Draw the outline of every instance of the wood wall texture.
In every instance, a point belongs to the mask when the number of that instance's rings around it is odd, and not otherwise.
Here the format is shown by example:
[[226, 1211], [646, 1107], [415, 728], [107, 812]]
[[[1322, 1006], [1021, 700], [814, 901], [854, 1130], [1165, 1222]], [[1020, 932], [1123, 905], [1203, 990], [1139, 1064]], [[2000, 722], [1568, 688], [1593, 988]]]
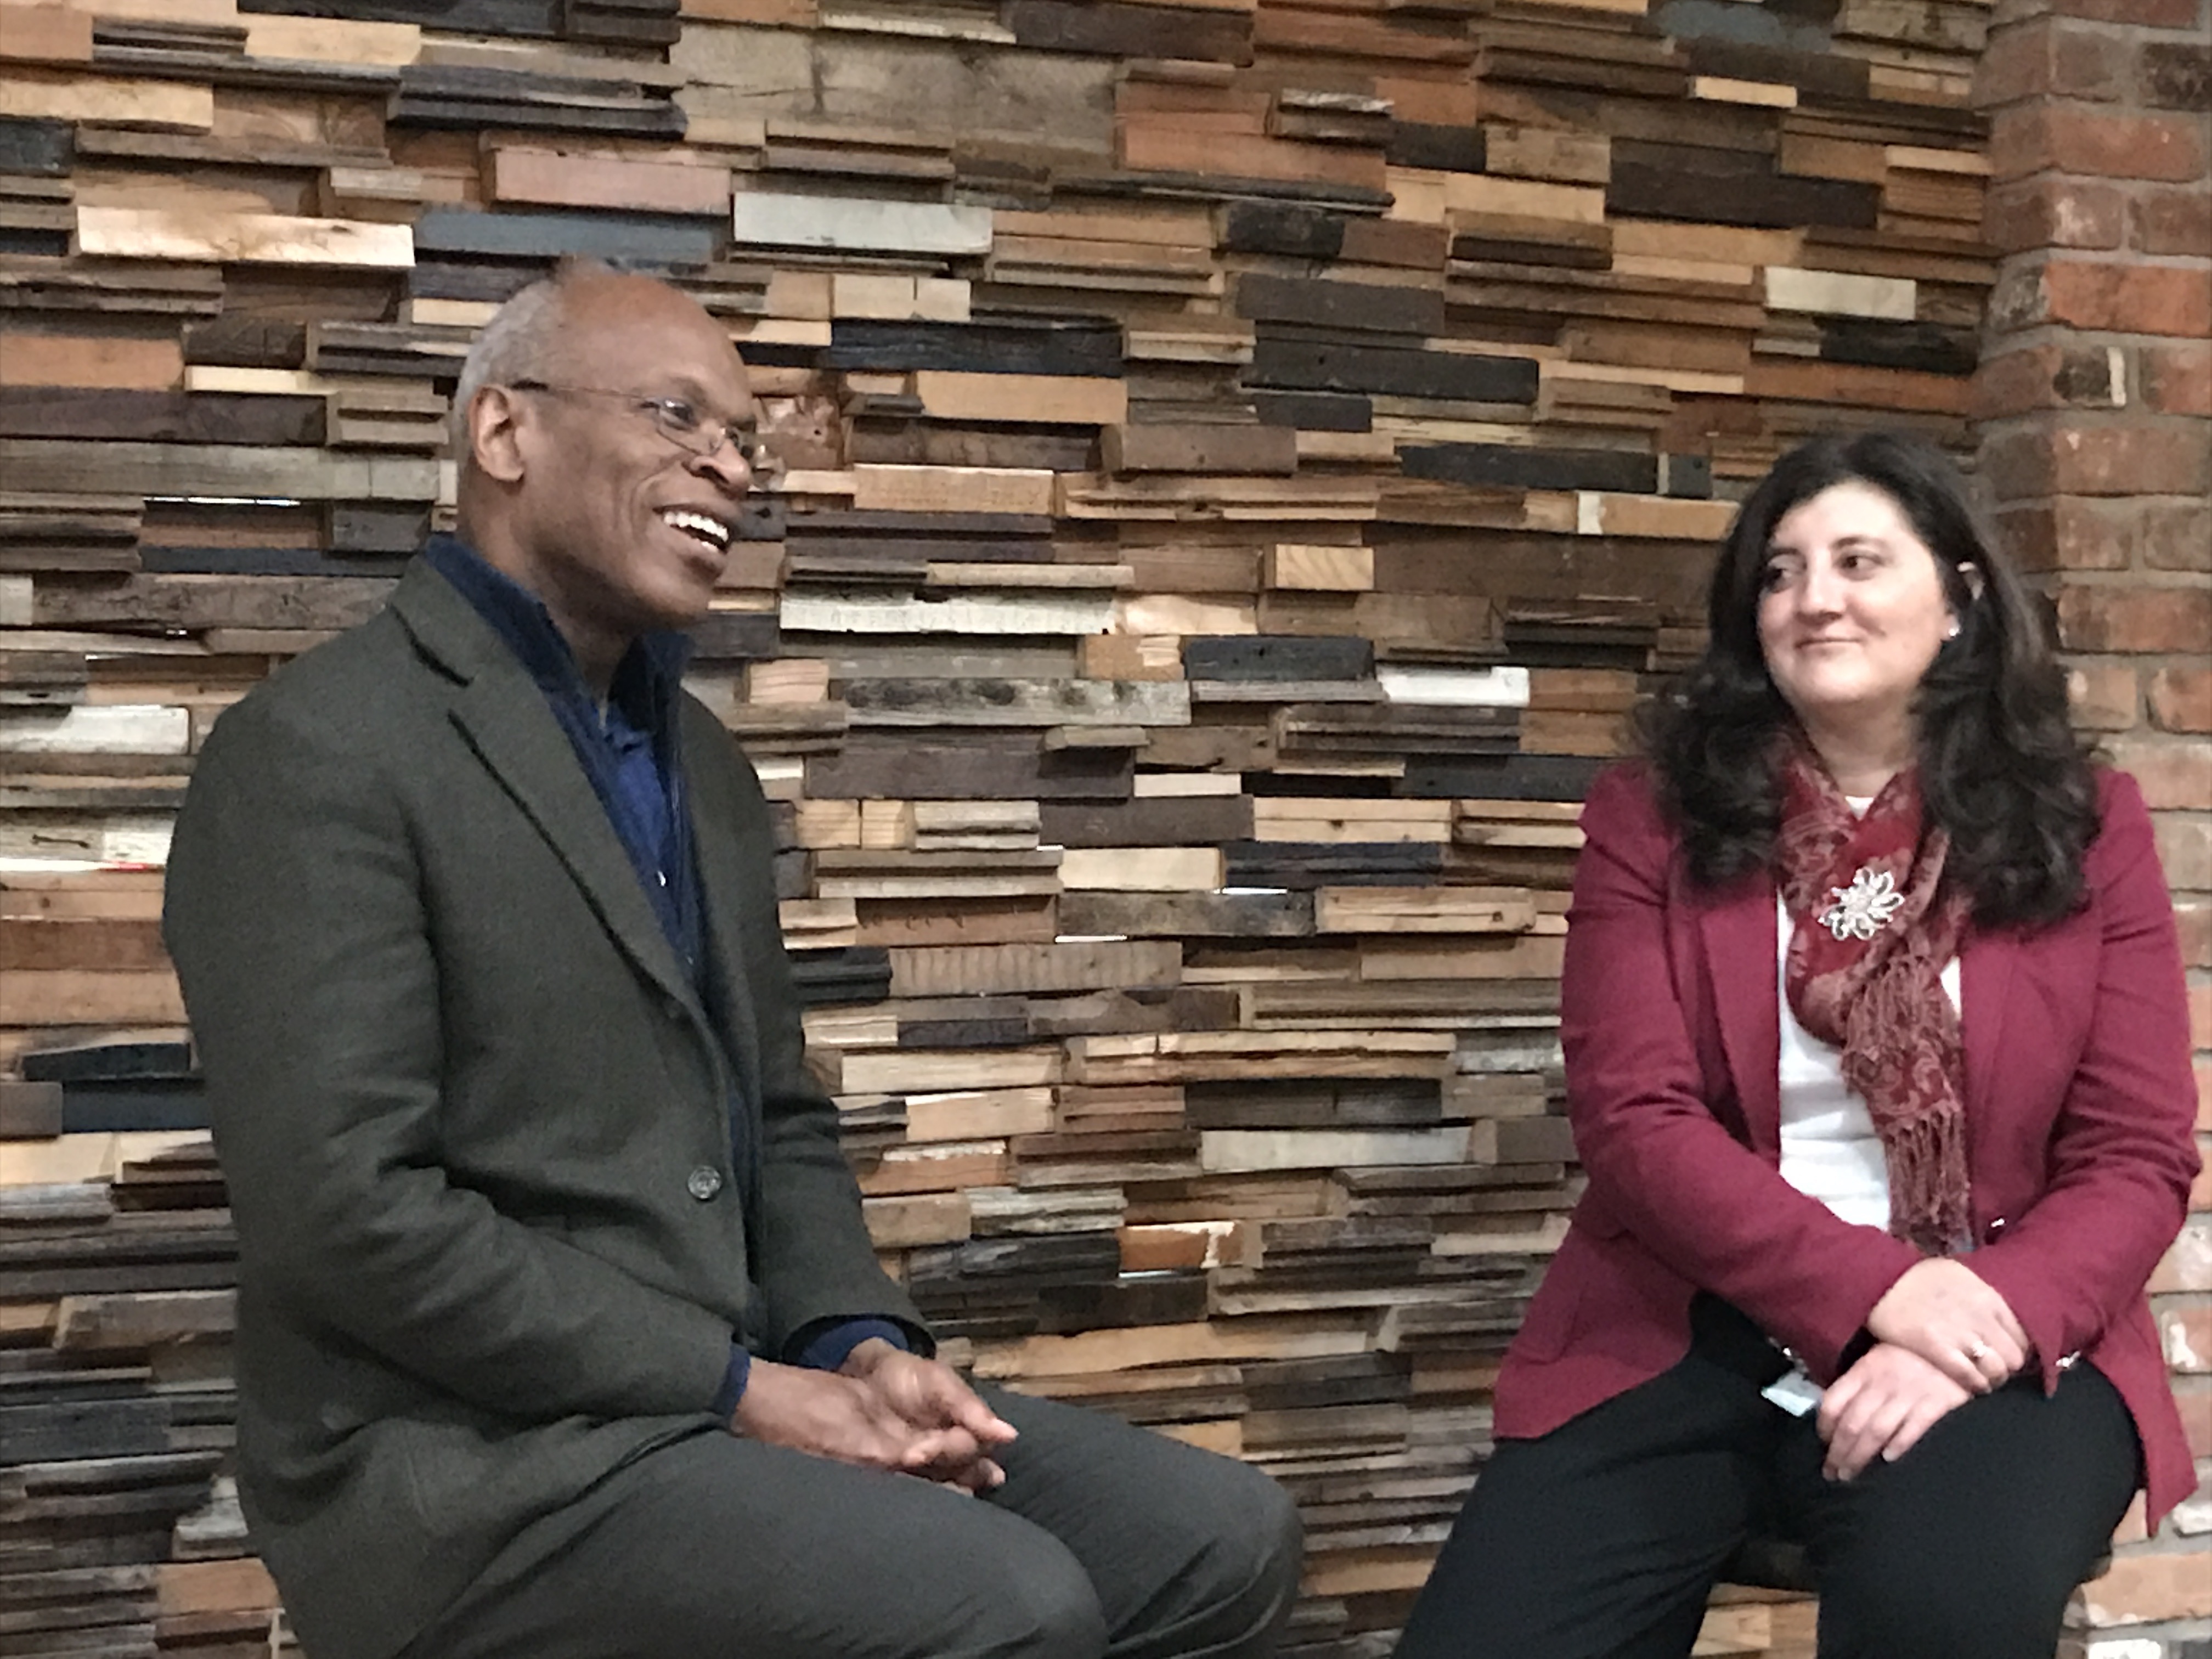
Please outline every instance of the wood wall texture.
[[[459, 354], [495, 302], [572, 251], [668, 274], [726, 320], [752, 367], [781, 474], [747, 519], [694, 681], [758, 763], [783, 828], [783, 925], [816, 1002], [809, 1024], [887, 1259], [978, 1375], [1102, 1407], [1268, 1467], [1300, 1499], [1311, 1553], [1293, 1645], [1315, 1659], [1381, 1655], [1488, 1446], [1489, 1382], [1578, 1188], [1557, 1072], [1556, 982], [1579, 798], [1638, 690], [1698, 647], [1701, 580], [1733, 501], [1786, 445], [1816, 428], [1908, 424], [1972, 457], [1972, 392], [1997, 252], [1983, 241], [1990, 128], [1969, 93], [1992, 14], [1973, 0], [1182, 0], [1182, 4], [763, 0], [325, 0], [278, 12], [219, 0], [0, 2], [0, 1654], [260, 1656], [286, 1641], [227, 1487], [231, 1242], [157, 917], [167, 829], [208, 724], [276, 663], [373, 612], [451, 491], [438, 445]], [[1700, 1652], [1810, 1656], [1810, 1607], [1735, 1595], [1715, 1606]]]

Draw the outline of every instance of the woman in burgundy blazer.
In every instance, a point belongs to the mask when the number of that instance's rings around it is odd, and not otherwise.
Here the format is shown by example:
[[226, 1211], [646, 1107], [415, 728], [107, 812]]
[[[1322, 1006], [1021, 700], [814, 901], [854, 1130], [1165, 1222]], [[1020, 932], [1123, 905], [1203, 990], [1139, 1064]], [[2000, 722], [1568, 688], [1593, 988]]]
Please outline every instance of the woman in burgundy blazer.
[[[1784, 459], [1744, 507], [1714, 578], [1707, 658], [1643, 723], [1648, 758], [1608, 772], [1587, 800], [1562, 993], [1569, 1105], [1589, 1185], [1498, 1382], [1495, 1454], [1409, 1624], [1401, 1659], [1548, 1659], [1686, 1653], [1712, 1577], [1747, 1530], [1778, 1528], [1806, 1536], [1822, 1576], [1822, 1659], [2048, 1659], [2067, 1595], [2140, 1484], [2154, 1524], [2196, 1482], [2142, 1288], [2182, 1222], [2197, 1161], [2186, 1012], [2172, 911], [2140, 792], [2125, 775], [2091, 770], [2064, 726], [2063, 685], [2023, 591], [1978, 525], [1948, 462], [1924, 444], [1875, 434], [1813, 442]], [[1781, 1176], [1783, 1119], [1774, 744], [1795, 740], [1845, 797], [1872, 795], [1917, 760], [1928, 826], [1951, 836], [1947, 879], [1960, 895], [1954, 988], [1965, 1139], [1966, 1233], [1942, 1255], [1839, 1214]], [[2004, 872], [2039, 860], [2051, 872], [2040, 915]]]

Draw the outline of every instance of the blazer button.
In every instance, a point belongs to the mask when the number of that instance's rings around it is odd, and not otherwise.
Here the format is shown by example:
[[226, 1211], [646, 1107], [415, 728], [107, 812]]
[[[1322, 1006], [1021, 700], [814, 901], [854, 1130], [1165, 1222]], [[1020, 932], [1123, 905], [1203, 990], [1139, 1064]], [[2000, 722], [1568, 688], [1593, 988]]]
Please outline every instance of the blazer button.
[[724, 1178], [720, 1171], [711, 1166], [702, 1165], [694, 1169], [687, 1177], [686, 1188], [694, 1199], [702, 1202], [713, 1200], [724, 1185]]

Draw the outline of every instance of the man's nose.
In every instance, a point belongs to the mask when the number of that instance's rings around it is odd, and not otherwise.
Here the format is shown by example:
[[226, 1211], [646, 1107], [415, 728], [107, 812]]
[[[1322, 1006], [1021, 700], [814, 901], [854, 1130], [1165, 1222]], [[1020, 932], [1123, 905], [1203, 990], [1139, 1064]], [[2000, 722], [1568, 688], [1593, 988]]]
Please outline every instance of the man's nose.
[[745, 457], [736, 434], [729, 434], [710, 452], [693, 457], [691, 471], [711, 479], [724, 491], [734, 497], [742, 497], [749, 492], [756, 471], [753, 463]]

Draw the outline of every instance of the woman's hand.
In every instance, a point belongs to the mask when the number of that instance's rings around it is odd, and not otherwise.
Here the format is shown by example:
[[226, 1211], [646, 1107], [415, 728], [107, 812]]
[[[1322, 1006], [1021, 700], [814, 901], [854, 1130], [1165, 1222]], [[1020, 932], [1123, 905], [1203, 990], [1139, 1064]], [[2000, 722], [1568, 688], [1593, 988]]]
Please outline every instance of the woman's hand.
[[2032, 1348], [2026, 1334], [2003, 1297], [1957, 1259], [1925, 1259], [1907, 1270], [1875, 1305], [1866, 1321], [1867, 1329], [1877, 1340], [1908, 1349], [1957, 1383], [1978, 1395], [2001, 1385], [2026, 1364]]
[[1876, 1458], [1893, 1462], [1908, 1451], [1936, 1421], [1975, 1396], [1973, 1392], [1912, 1351], [1883, 1341], [1874, 1347], [1824, 1392], [1815, 1424], [1828, 1450], [1822, 1472], [1830, 1480], [1850, 1480]]

